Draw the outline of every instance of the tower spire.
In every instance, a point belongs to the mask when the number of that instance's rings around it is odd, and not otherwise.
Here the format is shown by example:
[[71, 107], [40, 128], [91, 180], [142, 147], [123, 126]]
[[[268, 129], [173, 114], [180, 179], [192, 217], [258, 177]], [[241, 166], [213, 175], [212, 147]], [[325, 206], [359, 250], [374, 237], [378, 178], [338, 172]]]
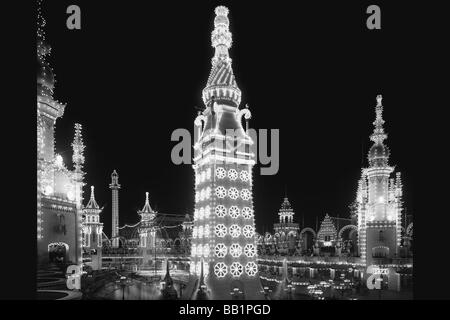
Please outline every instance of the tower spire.
[[228, 51], [232, 44], [232, 35], [229, 29], [229, 21], [228, 16], [229, 10], [224, 6], [218, 6], [215, 10], [214, 29], [211, 35], [211, 43], [213, 48], [215, 48], [215, 52], [211, 61], [212, 67], [207, 83], [202, 95], [205, 106], [210, 106], [211, 100], [214, 96], [218, 103], [224, 101], [232, 102], [233, 107], [238, 107], [241, 101], [241, 92], [236, 83], [231, 64], [232, 60], [229, 55]]
[[382, 116], [383, 111], [382, 100], [382, 96], [377, 94], [376, 101], [377, 99], [377, 104], [375, 109], [376, 113], [376, 118], [373, 124], [375, 129], [369, 139], [374, 142], [374, 143], [369, 152], [368, 157], [369, 163], [371, 167], [387, 167], [390, 153], [388, 147], [384, 145], [384, 141], [387, 137], [387, 135], [384, 131], [384, 127], [383, 126], [385, 122]]
[[72, 159], [76, 171], [81, 171], [85, 160], [84, 153], [85, 146], [83, 142], [82, 131], [82, 125], [78, 123], [75, 123], [75, 132], [74, 139], [72, 143], [73, 152]]
[[374, 126], [374, 130], [372, 135], [371, 135], [370, 139], [377, 144], [382, 144], [385, 139], [387, 138], [387, 134], [384, 131], [384, 130], [383, 126], [385, 122], [382, 117], [383, 110], [382, 101], [382, 96], [380, 93], [376, 98], [377, 102], [376, 109], [376, 118], [374, 122], [373, 121]]
[[94, 191], [94, 187], [92, 184], [91, 188], [91, 192], [90, 199], [87, 205], [86, 206], [87, 209], [99, 209], [99, 205], [97, 203], [95, 199]]

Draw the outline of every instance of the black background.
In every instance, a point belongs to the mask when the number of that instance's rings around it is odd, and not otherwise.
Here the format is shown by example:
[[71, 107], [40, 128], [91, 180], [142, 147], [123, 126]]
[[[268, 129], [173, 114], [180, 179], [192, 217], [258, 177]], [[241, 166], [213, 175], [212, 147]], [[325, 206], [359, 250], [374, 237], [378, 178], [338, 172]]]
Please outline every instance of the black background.
[[[228, 5], [233, 44], [230, 53], [237, 82], [243, 93], [242, 106], [247, 103], [253, 114], [251, 128], [280, 129], [280, 168], [276, 176], [260, 176], [258, 167], [254, 176], [254, 197], [257, 231], [268, 230], [278, 218], [277, 213], [286, 189], [299, 221], [304, 217], [306, 226], [315, 227], [315, 216], [321, 221], [326, 212], [333, 216], [349, 217], [348, 205], [354, 200], [361, 167], [365, 166], [375, 114], [376, 95], [381, 93], [384, 97], [387, 143], [392, 152], [391, 162], [403, 173], [405, 192], [405, 211], [413, 215], [414, 172], [409, 159], [415, 155], [411, 135], [415, 128], [410, 115], [418, 104], [410, 86], [417, 81], [412, 52], [416, 45], [406, 27], [390, 25], [391, 17], [405, 13], [382, 9], [382, 30], [369, 31], [366, 27], [365, 5], [346, 4], [294, 6], [288, 3], [275, 5], [219, 2]], [[82, 14], [81, 31], [66, 29], [66, 9], [70, 1], [47, 2], [43, 10], [47, 20], [47, 40], [54, 47], [50, 60], [56, 74], [55, 98], [67, 104], [64, 116], [56, 122], [56, 149], [70, 166], [74, 121], [83, 124], [86, 147], [86, 177], [85, 198], [89, 198], [89, 185], [95, 185], [97, 201], [105, 206], [102, 217], [107, 235], [111, 233], [111, 192], [108, 186], [112, 169], [117, 169], [122, 187], [120, 194], [120, 225], [137, 222], [140, 216], [135, 212], [143, 207], [146, 191], [150, 192], [151, 206], [161, 212], [192, 215], [194, 204], [193, 171], [190, 165], [175, 166], [171, 161], [171, 132], [177, 128], [185, 128], [192, 132], [196, 106], [203, 106], [201, 95], [211, 68], [211, 58], [214, 52], [210, 41], [216, 3], [203, 1], [173, 3], [144, 7], [138, 4], [115, 5], [94, 1], [79, 3]]]
[[[187, 1], [159, 3], [130, 1], [129, 2], [79, 1], [45, 1], [43, 11], [47, 21], [46, 34], [53, 51], [49, 59], [56, 73], [55, 98], [67, 105], [64, 117], [56, 122], [56, 149], [70, 166], [73, 123], [83, 124], [86, 147], [86, 199], [89, 185], [96, 185], [96, 200], [105, 207], [102, 217], [108, 235], [110, 231], [110, 175], [113, 169], [118, 169], [122, 186], [120, 194], [120, 224], [137, 222], [136, 211], [143, 207], [145, 191], [149, 191], [152, 206], [159, 211], [179, 214], [193, 211], [193, 169], [188, 165], [176, 166], [170, 162], [170, 151], [175, 143], [170, 141], [170, 134], [176, 128], [192, 129], [196, 106], [202, 106], [201, 93], [210, 71], [210, 59], [214, 52], [210, 42], [215, 6], [222, 4], [229, 8], [230, 30], [233, 34], [233, 46], [230, 51], [237, 83], [243, 93], [243, 104], [248, 103], [253, 113], [251, 128], [280, 128], [280, 170], [276, 176], [254, 176], [254, 190], [257, 231], [267, 230], [275, 222], [286, 186], [298, 222], [304, 214], [306, 224], [314, 227], [316, 215], [322, 218], [325, 214], [347, 216], [349, 203], [354, 199], [361, 166], [366, 166], [377, 94], [383, 94], [385, 128], [389, 136], [385, 143], [391, 148], [390, 162], [403, 174], [406, 213], [415, 215], [415, 298], [436, 298], [447, 291], [445, 271], [446, 259], [446, 184], [446, 149], [449, 143], [438, 139], [447, 137], [444, 113], [448, 100], [444, 95], [448, 86], [442, 58], [446, 58], [445, 19], [438, 14], [445, 12], [440, 7], [410, 2], [379, 3], [382, 13], [382, 30], [366, 29], [366, 8], [371, 2], [240, 2]], [[15, 147], [6, 156], [21, 168], [13, 170], [26, 176], [13, 175], [8, 195], [18, 195], [18, 200], [9, 200], [12, 209], [5, 224], [19, 227], [5, 229], [12, 234], [4, 236], [24, 245], [8, 246], [18, 259], [27, 257], [26, 248], [30, 249], [31, 261], [15, 264], [24, 285], [15, 284], [5, 297], [21, 297], [29, 286], [31, 297], [34, 291], [35, 220], [32, 200], [28, 211], [21, 191], [35, 173], [31, 160], [35, 158], [34, 64], [35, 8], [31, 8], [29, 20], [24, 15], [8, 27], [25, 27], [30, 39], [28, 43], [14, 32], [9, 34], [9, 53], [27, 55], [21, 61], [29, 61], [29, 67], [22, 63], [8, 65], [16, 70], [5, 77], [19, 93], [9, 95], [14, 101], [7, 106], [30, 105], [28, 109], [7, 108], [13, 112], [5, 140]], [[66, 7], [71, 4], [80, 5], [82, 13], [82, 29], [74, 31], [66, 28]], [[18, 103], [27, 85], [18, 85], [28, 79], [30, 100]], [[30, 199], [34, 199], [35, 191], [30, 189]], [[436, 279], [429, 274], [443, 274]], [[424, 180], [435, 177], [436, 183]]]

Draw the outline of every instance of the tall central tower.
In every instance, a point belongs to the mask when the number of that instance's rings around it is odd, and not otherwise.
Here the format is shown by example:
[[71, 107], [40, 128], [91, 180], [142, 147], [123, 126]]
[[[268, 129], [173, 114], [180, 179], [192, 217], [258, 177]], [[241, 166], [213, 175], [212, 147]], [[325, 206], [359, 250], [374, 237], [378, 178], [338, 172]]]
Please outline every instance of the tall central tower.
[[[241, 92], [236, 83], [228, 51], [233, 40], [229, 29], [228, 8], [220, 6], [215, 9], [214, 29], [211, 38], [215, 53], [212, 59], [212, 69], [202, 96], [206, 109], [195, 119], [196, 137], [194, 148], [195, 197], [194, 226], [192, 232], [191, 263], [191, 273], [198, 275], [205, 282], [210, 299], [263, 299], [262, 289], [259, 279], [256, 258], [256, 246], [252, 194], [252, 168], [255, 162], [249, 146], [254, 143], [242, 125], [242, 115], [248, 120], [251, 115], [248, 108], [239, 109], [241, 98]], [[199, 282], [204, 290], [203, 281]]]
[[383, 141], [388, 137], [384, 130], [384, 121], [382, 117], [383, 108], [381, 95], [377, 95], [376, 118], [374, 122], [374, 130], [370, 138], [373, 144], [369, 151], [368, 155], [369, 167], [362, 170], [362, 176], [359, 182], [357, 198], [358, 210], [358, 238], [361, 255], [367, 266], [375, 264], [378, 265], [386, 265], [390, 263], [395, 256], [400, 245], [401, 238], [402, 196], [402, 185], [399, 171], [396, 173], [395, 178], [390, 176], [394, 173], [394, 167], [389, 165], [389, 161], [390, 151]]
[[119, 247], [119, 193], [120, 185], [118, 182], [119, 177], [115, 169], [111, 176], [111, 183], [109, 187], [112, 191], [112, 231], [111, 235], [112, 243], [112, 247]]

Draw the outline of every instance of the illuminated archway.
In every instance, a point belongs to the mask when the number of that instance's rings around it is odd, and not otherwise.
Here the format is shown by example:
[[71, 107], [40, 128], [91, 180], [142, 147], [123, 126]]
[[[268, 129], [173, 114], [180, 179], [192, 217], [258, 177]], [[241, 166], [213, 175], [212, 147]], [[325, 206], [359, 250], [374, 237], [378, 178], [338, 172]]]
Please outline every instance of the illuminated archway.
[[[302, 244], [302, 248], [303, 250], [307, 250], [311, 247], [312, 247], [317, 236], [316, 232], [311, 228], [309, 227], [307, 227], [301, 230], [299, 240]], [[309, 241], [307, 241], [306, 233], [310, 233], [312, 236], [311, 240]]]
[[67, 262], [67, 259], [69, 250], [69, 246], [67, 243], [61, 242], [53, 242], [55, 243], [50, 243], [48, 244], [48, 248], [49, 262], [52, 263], [63, 263]]
[[338, 234], [338, 239], [342, 240], [342, 236], [343, 234], [346, 230], [350, 230], [350, 229], [358, 231], [357, 230], [357, 226], [353, 225], [349, 224], [351, 225], [347, 225], [342, 228], [341, 229]]

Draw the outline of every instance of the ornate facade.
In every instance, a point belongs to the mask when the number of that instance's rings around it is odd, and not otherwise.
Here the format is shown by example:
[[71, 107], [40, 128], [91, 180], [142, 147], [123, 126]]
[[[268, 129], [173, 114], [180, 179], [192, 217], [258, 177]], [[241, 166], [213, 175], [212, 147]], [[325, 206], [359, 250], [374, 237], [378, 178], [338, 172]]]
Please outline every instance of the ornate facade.
[[61, 155], [55, 153], [55, 136], [54, 132], [56, 120], [64, 115], [65, 105], [54, 99], [55, 76], [46, 58], [50, 53], [51, 47], [45, 43], [45, 35], [44, 31], [45, 21], [38, 6], [37, 51], [37, 238], [38, 266], [44, 267], [51, 263], [82, 265], [82, 219], [83, 183], [84, 146], [81, 131], [81, 124], [75, 124], [75, 136], [72, 144], [73, 152], [72, 159], [74, 170], [68, 170]]

